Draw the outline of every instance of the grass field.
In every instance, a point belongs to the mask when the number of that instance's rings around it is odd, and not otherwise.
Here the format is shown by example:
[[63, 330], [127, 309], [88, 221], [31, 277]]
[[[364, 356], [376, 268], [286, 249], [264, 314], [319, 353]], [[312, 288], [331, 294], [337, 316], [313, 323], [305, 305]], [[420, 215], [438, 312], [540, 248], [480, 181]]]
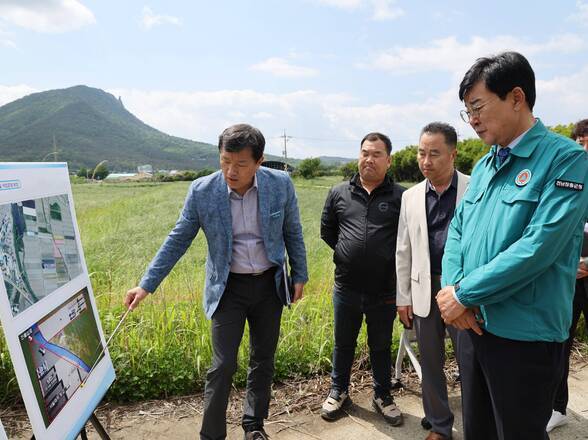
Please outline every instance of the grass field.
[[[107, 397], [116, 400], [135, 400], [191, 393], [202, 388], [205, 374], [211, 360], [211, 346], [209, 336], [209, 322], [205, 317], [201, 306], [206, 248], [205, 237], [200, 233], [187, 253], [179, 262], [155, 294], [144, 301], [139, 309], [131, 314], [112, 344], [111, 352], [118, 378]], [[174, 224], [182, 206], [189, 182], [158, 184], [127, 184], [73, 185], [75, 205], [86, 260], [105, 333], [110, 335], [123, 313], [122, 299], [126, 290], [136, 285], [147, 265]], [[332, 346], [332, 318], [331, 293], [333, 278], [332, 252], [319, 238], [320, 216], [327, 191], [341, 177], [329, 177], [296, 182], [298, 197], [307, 253], [310, 280], [305, 289], [305, 299], [283, 313], [281, 337], [276, 358], [276, 379], [281, 380], [290, 377], [329, 371]], [[0, 374], [0, 401], [13, 397], [17, 390], [7, 353], [2, 339]], [[244, 384], [248, 346], [246, 336], [240, 350], [240, 360], [236, 380], [237, 385]], [[365, 350], [365, 331], [362, 331], [359, 350]]]
[[[110, 389], [107, 399], [123, 401], [157, 398], [193, 393], [202, 388], [205, 374], [211, 360], [210, 323], [205, 317], [201, 306], [206, 248], [205, 237], [200, 233], [187, 253], [179, 262], [154, 295], [146, 299], [138, 310], [131, 314], [112, 343], [111, 352], [118, 378]], [[104, 330], [107, 336], [111, 334], [123, 313], [122, 299], [126, 291], [137, 284], [147, 265], [174, 224], [181, 208], [189, 182], [156, 184], [85, 184], [73, 186], [75, 205], [85, 255]], [[330, 371], [330, 358], [333, 346], [331, 293], [333, 280], [332, 252], [319, 238], [320, 215], [328, 189], [341, 179], [337, 177], [325, 177], [309, 181], [299, 180], [296, 185], [307, 253], [310, 280], [305, 289], [305, 298], [283, 314], [281, 335], [276, 360], [276, 380]], [[11, 403], [19, 393], [3, 338], [0, 338], [0, 403]], [[236, 385], [243, 385], [246, 373], [248, 338], [246, 334], [240, 351]], [[357, 355], [366, 360], [365, 327], [360, 336]], [[397, 319], [394, 334], [394, 351], [396, 349], [401, 329]]]

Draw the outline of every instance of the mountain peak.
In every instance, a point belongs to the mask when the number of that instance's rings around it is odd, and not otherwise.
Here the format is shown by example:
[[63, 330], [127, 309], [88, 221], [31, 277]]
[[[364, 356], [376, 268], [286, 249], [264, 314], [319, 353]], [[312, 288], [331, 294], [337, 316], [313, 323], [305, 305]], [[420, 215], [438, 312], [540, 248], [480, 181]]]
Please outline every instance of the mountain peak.
[[170, 136], [142, 122], [124, 107], [121, 96], [117, 98], [101, 89], [82, 85], [52, 90], [32, 94], [0, 107], [0, 147], [4, 160], [27, 161], [39, 161], [52, 149], [52, 140], [55, 135], [59, 153], [58, 160], [68, 162], [70, 168], [93, 167], [99, 162], [107, 159], [112, 170], [133, 170], [139, 165], [149, 163], [156, 169], [198, 169], [218, 166], [218, 153], [213, 145]]

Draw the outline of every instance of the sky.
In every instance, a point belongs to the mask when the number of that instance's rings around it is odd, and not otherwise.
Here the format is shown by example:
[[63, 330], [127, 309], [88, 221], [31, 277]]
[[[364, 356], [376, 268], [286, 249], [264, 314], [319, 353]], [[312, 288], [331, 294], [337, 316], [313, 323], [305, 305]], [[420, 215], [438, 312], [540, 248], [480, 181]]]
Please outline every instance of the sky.
[[429, 122], [439, 120], [455, 125], [461, 139], [475, 137], [475, 132], [458, 117], [463, 105], [457, 97], [458, 86], [466, 70], [480, 57], [516, 49], [529, 59], [537, 77], [537, 102], [533, 113], [548, 125], [574, 122], [588, 116], [588, 0], [491, 1], [319, 0], [116, 1], [106, 0], [0, 0], [0, 106], [34, 92], [83, 84], [120, 96], [126, 108], [146, 123], [168, 134], [215, 144], [221, 131], [233, 123], [246, 122], [258, 127], [267, 138], [266, 152], [281, 155], [285, 130], [289, 157], [305, 158], [322, 155], [357, 157], [360, 139], [368, 132], [379, 131], [391, 137], [394, 150], [418, 143], [420, 129]]

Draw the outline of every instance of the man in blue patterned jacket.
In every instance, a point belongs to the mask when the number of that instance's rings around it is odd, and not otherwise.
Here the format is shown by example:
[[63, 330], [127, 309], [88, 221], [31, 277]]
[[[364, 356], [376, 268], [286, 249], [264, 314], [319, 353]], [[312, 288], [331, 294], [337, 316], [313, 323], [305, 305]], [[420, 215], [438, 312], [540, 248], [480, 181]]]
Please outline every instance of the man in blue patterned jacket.
[[[220, 171], [194, 181], [190, 188], [178, 221], [161, 247], [138, 286], [128, 291], [125, 300], [125, 305], [133, 309], [150, 293], [154, 292], [179, 259], [186, 251], [202, 227], [208, 244], [205, 286], [203, 299], [206, 316], [212, 320], [211, 331], [213, 351], [212, 367], [208, 370], [204, 395], [204, 410], [200, 439], [205, 440], [217, 440], [226, 438], [226, 411], [233, 375], [237, 367], [237, 355], [246, 319], [250, 330], [250, 361], [242, 423], [246, 440], [263, 440], [268, 437], [263, 428], [263, 419], [267, 418], [274, 367], [274, 356], [278, 340], [282, 306], [290, 301], [295, 302], [302, 297], [304, 283], [308, 280], [305, 251], [296, 196], [292, 182], [286, 173], [262, 168], [265, 139], [259, 130], [246, 124], [237, 124], [226, 129], [219, 137]], [[294, 290], [291, 298], [286, 298], [288, 292], [283, 288], [284, 282], [283, 264], [286, 250], [291, 264]]]

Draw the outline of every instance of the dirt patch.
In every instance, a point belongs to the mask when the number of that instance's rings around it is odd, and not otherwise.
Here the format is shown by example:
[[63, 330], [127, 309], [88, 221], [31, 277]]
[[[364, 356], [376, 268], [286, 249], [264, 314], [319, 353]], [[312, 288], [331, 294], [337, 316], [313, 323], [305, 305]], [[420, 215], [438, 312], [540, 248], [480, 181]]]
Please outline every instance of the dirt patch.
[[[318, 415], [318, 411], [330, 388], [330, 378], [326, 376], [294, 380], [274, 386], [269, 418], [265, 425], [273, 439], [285, 440], [304, 439], [338, 440], [363, 438], [404, 440], [424, 438], [427, 432], [420, 427], [420, 420], [423, 416], [418, 378], [414, 372], [406, 372], [402, 378], [403, 388], [394, 391], [395, 400], [402, 411], [406, 420], [401, 428], [389, 427], [371, 408], [371, 374], [365, 368], [366, 359], [361, 359], [356, 364], [352, 373], [350, 393], [354, 403], [345, 417], [334, 423], [325, 422]], [[97, 409], [98, 417], [113, 439], [141, 440], [146, 439], [195, 439], [199, 430], [202, 412], [202, 393], [195, 395], [161, 401], [150, 401], [127, 405], [104, 404]], [[588, 361], [579, 351], [574, 353], [569, 380], [570, 400], [568, 416], [569, 423], [553, 432], [549, 437], [558, 440], [588, 440]], [[26, 413], [22, 408], [0, 410], [0, 417], [5, 425], [10, 438], [30, 439], [31, 433]], [[447, 364], [446, 373], [450, 390], [450, 404], [455, 414], [454, 440], [461, 440], [461, 415], [459, 385], [455, 380], [457, 369], [454, 361]], [[242, 439], [240, 424], [244, 391], [235, 389], [232, 394], [227, 415], [228, 440]], [[89, 424], [89, 439], [99, 439]]]

